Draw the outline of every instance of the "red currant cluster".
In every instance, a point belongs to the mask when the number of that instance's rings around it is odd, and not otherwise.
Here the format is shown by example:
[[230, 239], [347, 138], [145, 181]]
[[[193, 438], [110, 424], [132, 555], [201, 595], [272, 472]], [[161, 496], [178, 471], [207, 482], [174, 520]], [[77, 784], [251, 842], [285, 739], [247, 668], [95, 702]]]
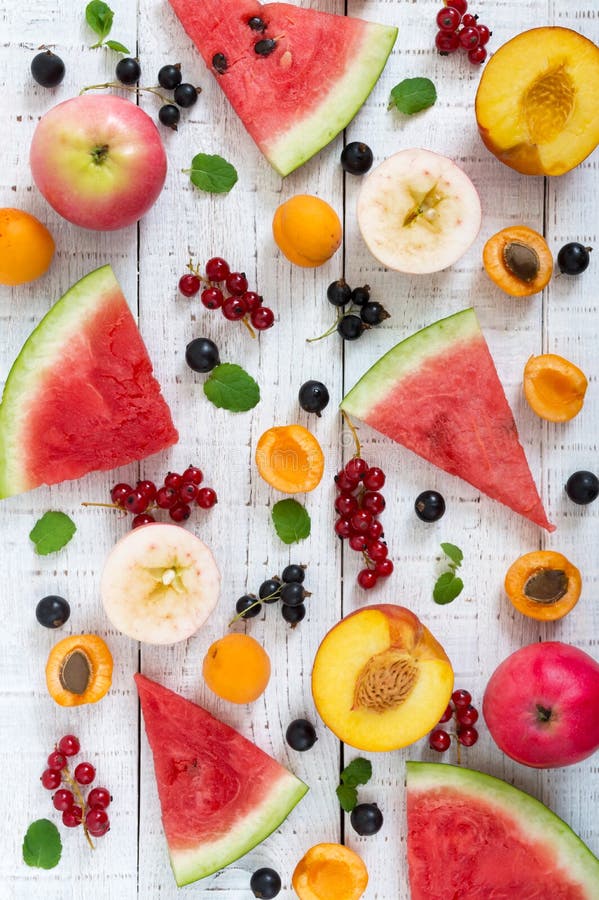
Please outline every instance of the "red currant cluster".
[[[62, 822], [67, 827], [76, 827], [82, 824], [86, 836], [91, 846], [90, 835], [97, 838], [106, 834], [110, 827], [110, 822], [106, 810], [112, 799], [109, 791], [103, 787], [94, 787], [85, 798], [80, 787], [86, 787], [94, 781], [96, 773], [94, 766], [88, 762], [80, 762], [71, 774], [67, 760], [80, 752], [80, 742], [75, 735], [66, 735], [60, 739], [53, 752], [48, 756], [46, 769], [40, 779], [44, 788], [55, 791], [52, 798], [55, 809], [62, 812]], [[63, 783], [69, 787], [60, 787]]]
[[436, 36], [435, 43], [440, 55], [448, 55], [461, 48], [467, 50], [469, 61], [474, 64], [481, 64], [487, 59], [487, 51], [485, 47], [489, 40], [492, 33], [486, 25], [478, 23], [478, 16], [467, 13], [467, 0], [445, 0], [446, 6], [438, 12], [436, 19], [439, 30]]
[[[471, 703], [472, 699], [471, 695], [467, 690], [460, 689], [453, 692], [451, 700], [439, 722], [440, 726], [455, 719], [456, 723], [456, 737], [458, 742], [465, 747], [473, 746], [478, 740], [478, 731], [474, 726], [479, 716], [478, 710]], [[451, 734], [442, 728], [437, 728], [430, 733], [429, 740], [429, 747], [439, 752], [445, 752], [451, 745]]]
[[257, 292], [248, 290], [248, 282], [244, 272], [232, 272], [228, 263], [223, 258], [215, 257], [207, 261], [205, 276], [200, 275], [198, 268], [189, 263], [190, 273], [182, 276], [179, 281], [179, 291], [186, 297], [193, 297], [199, 292], [203, 281], [206, 285], [200, 295], [201, 304], [209, 310], [221, 309], [223, 316], [230, 321], [242, 320], [247, 324], [260, 331], [270, 328], [274, 323], [274, 312], [263, 305], [263, 299]]
[[163, 509], [168, 510], [170, 518], [177, 523], [185, 522], [191, 515], [191, 503], [195, 502], [201, 509], [209, 509], [217, 503], [217, 494], [211, 487], [200, 487], [203, 480], [203, 473], [197, 466], [190, 466], [181, 474], [171, 471], [165, 476], [163, 485], [157, 488], [154, 482], [147, 480], [139, 481], [135, 488], [125, 483], [118, 483], [111, 489], [111, 499], [116, 506], [135, 514], [132, 524], [133, 528], [154, 522], [155, 518], [149, 510]]
[[393, 563], [388, 558], [388, 548], [383, 538], [383, 528], [378, 518], [385, 507], [385, 500], [380, 491], [385, 482], [385, 474], [381, 468], [371, 466], [360, 456], [354, 456], [335, 477], [336, 486], [338, 494], [335, 500], [335, 510], [340, 516], [335, 523], [335, 532], [342, 539], [348, 539], [351, 549], [363, 554], [366, 565], [357, 575], [357, 584], [367, 591], [375, 586], [379, 578], [388, 577], [393, 571]]

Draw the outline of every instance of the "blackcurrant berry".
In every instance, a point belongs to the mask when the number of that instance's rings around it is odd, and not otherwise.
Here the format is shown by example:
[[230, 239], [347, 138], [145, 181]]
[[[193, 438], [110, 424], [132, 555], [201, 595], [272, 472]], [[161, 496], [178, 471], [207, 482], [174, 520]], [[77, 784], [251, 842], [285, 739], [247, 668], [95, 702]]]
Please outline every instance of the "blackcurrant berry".
[[281, 576], [282, 580], [285, 584], [294, 583], [303, 583], [305, 578], [305, 569], [302, 565], [292, 564], [284, 568]]
[[558, 253], [557, 262], [561, 273], [574, 276], [580, 274], [586, 270], [590, 262], [590, 257], [591, 247], [586, 247], [574, 241], [563, 246]]
[[306, 608], [303, 603], [296, 606], [291, 606], [284, 604], [281, 607], [281, 612], [283, 619], [291, 625], [295, 625], [304, 619], [306, 612]]
[[174, 89], [174, 100], [177, 105], [183, 108], [188, 108], [192, 106], [196, 103], [198, 96], [198, 91], [194, 86], [188, 83], [181, 83]]
[[383, 824], [383, 816], [376, 803], [360, 803], [351, 811], [350, 821], [352, 826], [357, 833], [362, 836], [375, 834], [380, 830]]
[[161, 87], [167, 90], [173, 90], [181, 83], [182, 79], [181, 69], [180, 65], [167, 64], [160, 69], [158, 73], [158, 81]]
[[262, 898], [262, 900], [271, 900], [279, 894], [282, 885], [281, 878], [275, 870], [268, 868], [262, 868], [255, 871], [252, 875], [250, 881], [250, 888], [256, 898]]
[[42, 626], [53, 629], [58, 628], [65, 624], [70, 616], [70, 607], [67, 601], [63, 598], [58, 596], [50, 595], [40, 600], [36, 607], [36, 619]]
[[368, 302], [360, 309], [360, 316], [363, 322], [368, 325], [374, 326], [378, 325], [390, 316], [381, 303], [375, 302]]
[[352, 290], [351, 297], [351, 302], [355, 305], [359, 306], [363, 306], [369, 302], [370, 296], [370, 285], [364, 285], [364, 286], [355, 288]]
[[425, 522], [434, 522], [439, 520], [445, 512], [446, 507], [444, 499], [442, 495], [436, 491], [428, 490], [418, 495], [415, 502], [415, 511], [419, 519]]
[[262, 583], [259, 589], [258, 595], [261, 600], [266, 603], [276, 603], [280, 598], [281, 582], [277, 579], [272, 578], [267, 580]]
[[286, 740], [290, 747], [295, 750], [301, 752], [307, 751], [314, 745], [317, 740], [317, 735], [314, 727], [307, 719], [298, 719], [291, 722], [286, 731]]
[[249, 595], [244, 595], [237, 600], [236, 605], [236, 612], [241, 615], [242, 618], [247, 619], [252, 618], [260, 614], [261, 608], [261, 604], [257, 602], [257, 597]]
[[331, 304], [337, 307], [341, 307], [345, 305], [350, 301], [352, 290], [342, 277], [336, 281], [328, 285], [327, 292], [327, 298]]
[[162, 124], [174, 130], [177, 130], [177, 126], [180, 119], [180, 111], [178, 107], [173, 104], [165, 104], [160, 109], [158, 114], [159, 120]]
[[354, 175], [363, 175], [370, 169], [373, 163], [373, 155], [372, 151], [365, 143], [356, 141], [348, 144], [343, 150], [341, 154], [341, 164], [345, 172]]
[[47, 88], [52, 88], [58, 86], [63, 80], [65, 73], [65, 65], [61, 58], [57, 55], [48, 50], [35, 55], [31, 63], [31, 72], [34, 79], [41, 86]]
[[293, 582], [289, 583], [284, 583], [281, 588], [281, 599], [283, 603], [288, 606], [295, 607], [302, 605], [303, 601], [306, 596], [306, 593], [301, 583]]
[[141, 75], [141, 68], [138, 61], [132, 58], [123, 58], [118, 63], [116, 67], [116, 76], [117, 80], [126, 85], [133, 85], [138, 82]]
[[361, 335], [366, 326], [365, 325], [360, 317], [352, 314], [344, 316], [338, 324], [337, 329], [338, 332], [344, 340], [349, 341], [357, 340]]
[[566, 492], [569, 498], [575, 503], [579, 505], [587, 505], [594, 501], [599, 495], [599, 479], [596, 475], [589, 471], [580, 470], [574, 473], [569, 477], [565, 487]]
[[212, 371], [220, 362], [218, 347], [212, 340], [205, 338], [196, 338], [189, 343], [186, 348], [185, 358], [188, 365], [193, 371], [204, 373]]
[[328, 390], [322, 382], [311, 380], [304, 383], [299, 390], [298, 398], [300, 406], [304, 411], [315, 413], [318, 417], [328, 404], [330, 399]]

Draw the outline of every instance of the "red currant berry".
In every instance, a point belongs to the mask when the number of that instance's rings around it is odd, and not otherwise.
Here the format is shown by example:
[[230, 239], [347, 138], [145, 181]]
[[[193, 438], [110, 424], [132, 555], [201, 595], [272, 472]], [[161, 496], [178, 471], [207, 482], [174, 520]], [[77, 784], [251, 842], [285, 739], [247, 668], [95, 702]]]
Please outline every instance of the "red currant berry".
[[118, 483], [111, 489], [111, 496], [112, 502], [123, 507], [126, 496], [132, 491], [132, 487], [125, 483]]
[[452, 696], [452, 700], [457, 710], [457, 709], [466, 707], [471, 704], [472, 699], [471, 695], [467, 690], [460, 689], [453, 692]]
[[245, 273], [241, 272], [232, 272], [226, 277], [225, 284], [226, 282], [226, 287], [230, 294], [236, 296], [240, 296], [248, 290], [248, 282]]
[[462, 17], [466, 13], [468, 6], [467, 0], [445, 0], [446, 6], [456, 8]]
[[460, 725], [471, 726], [475, 724], [479, 718], [479, 714], [476, 708], [471, 705], [464, 707], [459, 707], [456, 712], [456, 718]]
[[80, 784], [85, 785], [91, 784], [95, 778], [96, 772], [94, 766], [88, 762], [82, 762], [77, 765], [74, 771], [75, 780]]
[[374, 570], [364, 569], [358, 573], [357, 582], [360, 587], [365, 590], [370, 590], [377, 584], [378, 576]]
[[455, 32], [461, 21], [461, 16], [458, 10], [452, 7], [445, 7], [439, 11], [436, 18], [436, 22], [439, 29], [444, 32]]
[[110, 827], [110, 823], [108, 815], [104, 809], [95, 808], [89, 810], [86, 815], [86, 825], [89, 832], [93, 837], [100, 837], [106, 834]]
[[189, 273], [182, 276], [179, 281], [179, 290], [182, 295], [186, 297], [191, 297], [197, 294], [201, 285], [201, 280], [196, 274]]
[[370, 526], [365, 536], [370, 540], [376, 541], [383, 536], [383, 526], [378, 520], [374, 520]]
[[336, 533], [339, 537], [344, 538], [350, 537], [352, 533], [352, 527], [349, 519], [343, 518], [339, 518], [335, 523], [334, 529]]
[[49, 790], [55, 790], [61, 783], [62, 779], [60, 771], [53, 769], [46, 769], [43, 773], [40, 779], [43, 787]]
[[381, 560], [376, 561], [375, 570], [377, 576], [382, 577], [387, 577], [391, 575], [394, 569], [393, 563], [390, 559], [386, 558]]
[[92, 809], [98, 808], [99, 809], [106, 809], [110, 804], [112, 798], [108, 790], [103, 787], [96, 787], [90, 791], [87, 797], [87, 804]]
[[230, 269], [228, 263], [223, 258], [215, 257], [208, 260], [205, 267], [207, 279], [212, 282], [221, 282], [225, 280], [230, 273]]
[[477, 28], [472, 25], [461, 30], [459, 34], [459, 42], [463, 48], [470, 50], [478, 46], [479, 42], [479, 33]]
[[482, 24], [477, 24], [477, 29], [479, 33], [479, 46], [485, 46], [488, 42], [490, 38], [492, 33], [486, 25]]
[[388, 547], [384, 542], [380, 541], [369, 542], [367, 548], [367, 553], [370, 559], [375, 562], [386, 559], [388, 555]]
[[369, 469], [368, 463], [362, 457], [354, 457], [349, 460], [345, 466], [345, 473], [353, 480], [359, 480]]
[[159, 508], [168, 509], [172, 508], [176, 504], [178, 497], [177, 490], [171, 487], [162, 487], [157, 492], [155, 500], [157, 505]]
[[349, 539], [349, 545], [351, 549], [358, 552], [362, 552], [366, 549], [367, 545], [367, 541], [365, 535], [356, 534], [352, 534]]
[[129, 493], [125, 499], [124, 508], [135, 514], [142, 513], [147, 509], [148, 501], [145, 495], [141, 491], [134, 489]]
[[68, 757], [75, 755], [80, 752], [80, 742], [76, 736], [69, 734], [62, 737], [58, 743], [57, 748], [63, 754]]
[[273, 311], [267, 307], [261, 306], [250, 313], [250, 319], [253, 326], [259, 331], [269, 329], [274, 323], [275, 319]]
[[347, 493], [356, 489], [359, 483], [359, 479], [356, 477], [351, 477], [345, 470], [341, 470], [334, 478], [336, 485], [337, 491]]
[[457, 740], [464, 746], [469, 747], [474, 745], [477, 741], [479, 736], [477, 729], [471, 726], [460, 726], [457, 731]]
[[62, 813], [62, 822], [67, 827], [76, 827], [80, 825], [82, 821], [83, 815], [81, 807], [73, 805]]
[[232, 296], [225, 301], [222, 307], [223, 316], [229, 321], [237, 321], [243, 318], [246, 311], [244, 306], [239, 297]]
[[470, 14], [466, 14], [461, 18], [461, 23], [463, 27], [468, 27], [475, 26], [477, 22], [478, 16]]
[[152, 502], [156, 495], [156, 486], [153, 481], [146, 480], [142, 480], [137, 482], [136, 489], [137, 490], [144, 494], [148, 502]]
[[354, 532], [364, 534], [368, 529], [372, 523], [373, 519], [372, 514], [365, 510], [359, 510], [352, 515], [350, 520], [353, 533]]
[[455, 32], [451, 32], [439, 31], [435, 38], [435, 45], [440, 55], [448, 55], [456, 51], [460, 45], [458, 34]]
[[350, 493], [340, 493], [335, 500], [335, 510], [342, 516], [348, 517], [358, 510], [358, 502], [356, 497]]
[[263, 298], [256, 292], [252, 291], [246, 291], [240, 298], [246, 309], [250, 313], [261, 306], [263, 302]]
[[203, 479], [203, 475], [202, 470], [195, 466], [190, 466], [182, 473], [182, 480], [184, 483], [191, 482], [197, 485], [201, 484]]
[[203, 509], [211, 509], [218, 501], [217, 494], [212, 488], [206, 487], [199, 490], [196, 501], [198, 506]]
[[178, 523], [185, 521], [191, 516], [191, 509], [188, 504], [177, 502], [169, 511], [169, 515], [172, 520]]
[[439, 752], [444, 752], [449, 749], [451, 741], [450, 735], [442, 729], [436, 729], [429, 735], [429, 747]]
[[49, 769], [60, 771], [66, 766], [67, 762], [66, 757], [64, 754], [57, 751], [53, 751], [53, 752], [49, 754], [47, 761], [47, 765]]
[[486, 60], [487, 56], [487, 52], [485, 48], [480, 46], [472, 48], [468, 53], [468, 57], [469, 61], [473, 64], [482, 64]]
[[132, 521], [132, 528], [135, 528], [156, 522], [153, 515], [147, 513], [143, 513], [135, 516]]
[[372, 491], [378, 491], [385, 485], [385, 475], [382, 469], [377, 467], [370, 467], [363, 478], [363, 483], [367, 490]]
[[453, 716], [453, 707], [449, 703], [439, 721], [439, 725], [445, 723], [451, 720]]
[[215, 287], [210, 287], [203, 290], [200, 299], [203, 306], [210, 310], [221, 308], [224, 302], [224, 296], [221, 290]]
[[179, 499], [185, 503], [191, 503], [196, 499], [200, 488], [195, 484], [191, 482], [186, 483], [183, 483], [178, 492]]
[[164, 486], [172, 488], [175, 490], [179, 489], [183, 482], [182, 476], [175, 472], [168, 472], [164, 480]]
[[53, 796], [52, 800], [55, 808], [60, 811], [70, 810], [74, 803], [74, 797], [72, 791], [65, 789], [59, 789]]
[[386, 504], [384, 496], [377, 491], [366, 491], [362, 498], [362, 508], [367, 510], [376, 516], [383, 512]]

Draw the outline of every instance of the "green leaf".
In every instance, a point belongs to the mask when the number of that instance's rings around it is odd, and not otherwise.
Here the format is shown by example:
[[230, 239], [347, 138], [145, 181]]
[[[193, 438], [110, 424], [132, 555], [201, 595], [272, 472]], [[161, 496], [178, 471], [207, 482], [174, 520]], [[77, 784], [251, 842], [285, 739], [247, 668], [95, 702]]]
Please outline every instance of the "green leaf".
[[463, 560], [463, 552], [456, 546], [450, 543], [441, 543], [440, 546], [446, 556], [454, 563], [456, 567], [460, 566]]
[[47, 819], [40, 819], [31, 823], [25, 836], [22, 847], [23, 860], [29, 866], [50, 869], [55, 867], [61, 858], [62, 846], [59, 832], [56, 826]]
[[366, 784], [370, 779], [372, 775], [372, 765], [370, 761], [364, 758], [358, 757], [346, 766], [342, 772], [340, 777], [342, 783], [351, 786], [355, 786], [361, 784]]
[[308, 513], [304, 506], [294, 499], [287, 499], [276, 502], [272, 509], [272, 519], [277, 535], [286, 544], [294, 543], [309, 537], [311, 529], [311, 521]]
[[122, 44], [116, 41], [112, 40], [105, 41], [105, 45], [114, 51], [125, 54], [130, 54], [130, 50]]
[[357, 804], [358, 797], [356, 788], [345, 784], [339, 784], [336, 789], [336, 793], [340, 804], [343, 810], [348, 813], [352, 812]]
[[35, 524], [29, 535], [35, 546], [35, 550], [38, 555], [45, 555], [62, 549], [71, 539], [76, 531], [76, 526], [69, 516], [61, 512], [55, 511], [48, 511]]
[[234, 412], [247, 411], [255, 407], [260, 399], [260, 390], [258, 385], [252, 377], [241, 367], [235, 364], [225, 363], [215, 367], [204, 384], [204, 392], [208, 399], [217, 407], [227, 409]]
[[114, 17], [114, 13], [106, 3], [101, 0], [92, 0], [86, 5], [85, 16], [88, 26], [100, 37], [100, 42], [94, 46], [99, 46], [107, 36], [111, 30]]
[[433, 105], [437, 98], [435, 86], [430, 79], [421, 77], [405, 79], [391, 90], [391, 100], [389, 106], [395, 105], [400, 112], [410, 115], [423, 110]]
[[440, 575], [435, 584], [433, 592], [433, 599], [437, 604], [444, 605], [453, 601], [462, 592], [464, 585], [460, 578], [455, 576], [453, 572], [447, 572]]
[[212, 193], [228, 193], [239, 178], [235, 167], [218, 155], [210, 155], [199, 153], [192, 159], [192, 166], [189, 172], [192, 183], [200, 189]]

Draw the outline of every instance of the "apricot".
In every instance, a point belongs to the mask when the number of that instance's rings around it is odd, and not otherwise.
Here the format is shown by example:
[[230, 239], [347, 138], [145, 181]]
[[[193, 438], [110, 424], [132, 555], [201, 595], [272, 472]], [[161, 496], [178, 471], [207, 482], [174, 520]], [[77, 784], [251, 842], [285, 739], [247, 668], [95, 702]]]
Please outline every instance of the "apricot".
[[273, 220], [273, 234], [276, 244], [289, 261], [301, 267], [317, 267], [326, 262], [339, 248], [342, 238], [342, 226], [337, 214], [330, 205], [320, 198], [310, 195], [297, 195], [292, 197], [277, 208]]
[[367, 751], [386, 751], [406, 746], [420, 739], [437, 724], [449, 701], [453, 687], [453, 670], [445, 651], [430, 632], [410, 610], [397, 605], [383, 604], [367, 606], [347, 616], [331, 629], [321, 643], [315, 658], [312, 674], [312, 692], [316, 707], [325, 724], [343, 741], [356, 748]]
[[290, 494], [312, 491], [320, 482], [324, 469], [324, 455], [317, 438], [302, 425], [273, 426], [261, 435], [256, 448], [255, 458], [259, 473], [267, 483], [281, 492]]
[[599, 89], [599, 49], [594, 43], [575, 31], [561, 27], [542, 27], [526, 31], [507, 42], [493, 54], [483, 71], [476, 97], [475, 110], [479, 131], [485, 145], [500, 161], [524, 174], [533, 175], [559, 175], [569, 171], [585, 159], [599, 143], [599, 117], [597, 113], [597, 96]]
[[505, 577], [505, 592], [516, 609], [527, 617], [542, 621], [554, 621], [562, 618], [572, 610], [580, 598], [582, 583], [580, 571], [563, 555], [554, 551], [535, 551], [523, 555], [511, 565]]
[[208, 687], [219, 697], [234, 703], [243, 704], [255, 701], [265, 690], [269, 682], [271, 669], [268, 655], [262, 646], [252, 636], [241, 633], [230, 633], [212, 644], [205, 655], [203, 662], [203, 676]]
[[72, 635], [58, 642], [51, 650], [46, 665], [46, 679], [48, 691], [57, 704], [68, 707], [97, 702], [105, 696], [112, 684], [113, 659], [108, 647], [102, 638], [95, 634]]
[[525, 397], [530, 406], [539, 417], [552, 422], [568, 421], [576, 416], [582, 408], [588, 383], [586, 376], [576, 365], [555, 354], [543, 354], [529, 359], [525, 366], [523, 382]]
[[486, 243], [483, 249], [483, 264], [488, 275], [500, 288], [513, 297], [529, 296], [542, 291], [549, 281], [553, 270], [553, 258], [545, 239], [537, 232], [525, 226], [510, 226], [493, 235]]
[[14, 286], [35, 280], [46, 272], [51, 263], [55, 248], [54, 240], [45, 225], [32, 215], [24, 211], [13, 208], [1, 208], [0, 213], [0, 284]]
[[310, 848], [298, 863], [292, 875], [292, 885], [300, 900], [360, 900], [368, 884], [368, 873], [365, 865], [360, 856], [344, 845], [333, 843], [321, 843]]

